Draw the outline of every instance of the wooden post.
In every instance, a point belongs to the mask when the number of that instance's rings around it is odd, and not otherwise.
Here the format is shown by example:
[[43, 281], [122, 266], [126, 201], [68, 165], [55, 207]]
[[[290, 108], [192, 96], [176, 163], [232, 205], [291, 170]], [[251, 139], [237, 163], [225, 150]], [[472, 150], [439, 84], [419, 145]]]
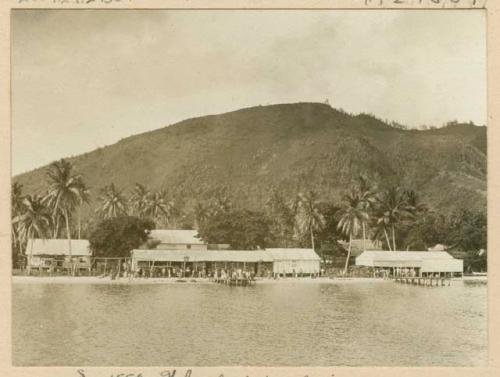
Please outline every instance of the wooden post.
[[107, 258], [105, 258], [104, 274], [104, 276], [106, 276], [107, 262]]

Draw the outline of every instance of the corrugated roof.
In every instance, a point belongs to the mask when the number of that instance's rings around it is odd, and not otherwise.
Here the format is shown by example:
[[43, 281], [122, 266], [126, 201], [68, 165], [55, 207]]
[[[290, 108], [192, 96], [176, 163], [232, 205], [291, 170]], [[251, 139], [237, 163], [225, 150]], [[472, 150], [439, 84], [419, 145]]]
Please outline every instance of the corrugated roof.
[[383, 267], [406, 267], [421, 268], [421, 272], [461, 272], [463, 269], [463, 260], [454, 258], [446, 252], [442, 251], [397, 251], [393, 252], [389, 251], [366, 251], [356, 258], [356, 265], [360, 266]]
[[196, 237], [198, 233], [196, 230], [184, 230], [162, 229], [155, 229], [150, 231], [150, 238], [156, 239], [165, 244], [191, 244], [193, 245], [198, 244], [205, 244], [202, 240]]
[[272, 262], [273, 260], [271, 254], [265, 250], [209, 250], [160, 250], [156, 249], [152, 250], [139, 250], [137, 249], [132, 251], [132, 257], [139, 260], [151, 260], [162, 261], [183, 262], [185, 257], [189, 257], [188, 262], [214, 262], [218, 261], [235, 262]]
[[279, 260], [313, 260], [318, 261], [322, 259], [318, 256], [313, 249], [299, 248], [270, 248], [265, 250], [270, 252], [274, 260], [278, 261]]
[[451, 255], [444, 251], [378, 251], [370, 250], [366, 251], [355, 259], [360, 261], [385, 262], [397, 262], [410, 261], [421, 262], [425, 260], [452, 260], [454, 259]]
[[442, 251], [381, 251], [367, 250], [361, 254], [358, 258], [369, 258], [375, 260], [393, 261], [410, 260], [418, 260], [441, 259], [454, 259], [451, 255], [446, 252]]
[[[67, 239], [45, 239], [47, 240], [39, 239], [30, 239], [27, 244], [26, 253], [30, 254], [32, 249], [32, 255], [69, 255], [69, 247]], [[89, 246], [89, 240], [76, 239], [71, 241], [72, 255], [85, 256], [90, 256], [91, 252]]]
[[[382, 250], [381, 244], [377, 240], [377, 242], [373, 241], [370, 239], [352, 239], [351, 244], [351, 252], [359, 250], [362, 251], [367, 250], [371, 250], [373, 251], [378, 250]], [[343, 247], [347, 249], [349, 246], [349, 241], [338, 241]]]
[[214, 262], [218, 261], [237, 262], [269, 262], [287, 260], [309, 260], [320, 261], [319, 256], [311, 249], [275, 248], [277, 249], [255, 250], [161, 250], [157, 249], [151, 250], [133, 250], [132, 253], [133, 258], [147, 260], [182, 262], [186, 256], [190, 262]]

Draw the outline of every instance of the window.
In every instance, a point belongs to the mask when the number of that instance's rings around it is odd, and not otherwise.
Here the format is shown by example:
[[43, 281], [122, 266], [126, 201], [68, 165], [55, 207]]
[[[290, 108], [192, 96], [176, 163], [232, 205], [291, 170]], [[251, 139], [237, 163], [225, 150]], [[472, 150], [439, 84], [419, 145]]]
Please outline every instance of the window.
[[191, 245], [189, 244], [186, 245], [187, 249], [191, 249]]

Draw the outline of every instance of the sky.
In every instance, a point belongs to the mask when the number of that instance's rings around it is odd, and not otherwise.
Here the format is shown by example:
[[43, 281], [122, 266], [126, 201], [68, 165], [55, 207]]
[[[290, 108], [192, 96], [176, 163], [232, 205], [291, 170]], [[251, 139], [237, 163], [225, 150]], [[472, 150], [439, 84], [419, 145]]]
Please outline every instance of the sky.
[[486, 36], [485, 13], [480, 10], [427, 11], [263, 10], [14, 10], [11, 17], [12, 169], [14, 175], [39, 167], [63, 157], [73, 156], [115, 143], [124, 137], [160, 128], [191, 117], [221, 113], [251, 106], [281, 103], [329, 101], [331, 106], [352, 113], [371, 113], [380, 118], [401, 123], [410, 127], [435, 126], [454, 120], [486, 124]]

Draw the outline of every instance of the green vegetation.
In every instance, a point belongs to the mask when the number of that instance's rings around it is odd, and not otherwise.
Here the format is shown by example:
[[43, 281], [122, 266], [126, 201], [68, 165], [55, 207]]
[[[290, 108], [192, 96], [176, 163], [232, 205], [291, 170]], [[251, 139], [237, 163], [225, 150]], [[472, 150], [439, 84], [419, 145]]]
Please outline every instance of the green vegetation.
[[[440, 212], [433, 211], [421, 201], [415, 191], [392, 186], [380, 189], [380, 184], [364, 175], [353, 181], [351, 188], [344, 196], [341, 203], [321, 201], [316, 191], [310, 190], [305, 194], [299, 193], [287, 201], [284, 194], [276, 189], [271, 190], [263, 211], [253, 211], [233, 204], [234, 200], [225, 187], [220, 187], [210, 193], [210, 198], [197, 203], [193, 212], [178, 211], [174, 201], [168, 198], [164, 191], [153, 193], [145, 186], [136, 184], [129, 197], [112, 183], [100, 190], [102, 194], [98, 212], [102, 219], [89, 229], [85, 230], [95, 256], [127, 256], [132, 249], [141, 246], [147, 239], [147, 230], [155, 228], [155, 220], [166, 226], [174, 217], [186, 223], [183, 228], [194, 226], [198, 229], [199, 235], [206, 243], [228, 244], [234, 249], [260, 249], [268, 247], [312, 247], [325, 259], [334, 256], [345, 255], [344, 272], [347, 272], [353, 238], [376, 239], [388, 250], [415, 249], [425, 250], [439, 243], [447, 244], [451, 250], [467, 252], [459, 256], [465, 259], [467, 268], [486, 269], [486, 263], [486, 239], [487, 227], [485, 214], [458, 208], [447, 216]], [[65, 176], [72, 177], [63, 187], [70, 187], [78, 196], [56, 201], [58, 191], [52, 185], [45, 197], [23, 195], [21, 185], [14, 183], [12, 189], [13, 219], [12, 223], [13, 249], [18, 256], [23, 253], [28, 239], [37, 237], [41, 238], [58, 237], [61, 232], [58, 215], [62, 212], [69, 243], [71, 238], [72, 221], [76, 208], [87, 201], [87, 188], [79, 175], [66, 173], [74, 171], [72, 165], [63, 160], [55, 166], [65, 168]], [[341, 240], [348, 240], [347, 254], [339, 244]]]
[[95, 257], [130, 257], [130, 251], [137, 248], [146, 242], [150, 230], [155, 228], [155, 224], [152, 220], [142, 219], [132, 216], [121, 216], [101, 221], [90, 235], [89, 239], [90, 247]]
[[299, 230], [303, 233], [309, 233], [311, 238], [311, 248], [315, 250], [314, 236], [314, 232], [319, 230], [324, 224], [324, 219], [320, 211], [318, 194], [312, 190], [308, 190], [307, 194], [299, 194], [297, 204], [298, 202], [297, 223]]
[[439, 243], [448, 245], [451, 250], [466, 252], [474, 268], [485, 264], [485, 253], [478, 252], [486, 247], [486, 129], [468, 124], [451, 123], [439, 129], [408, 130], [364, 114], [354, 116], [322, 104], [301, 103], [250, 108], [230, 113], [187, 120], [175, 125], [125, 139], [116, 144], [14, 177], [12, 189], [13, 245], [14, 265], [19, 255], [25, 255], [28, 238], [89, 238], [104, 224], [100, 221], [133, 216], [141, 220], [153, 221], [161, 228], [197, 229], [204, 240], [211, 243], [229, 243], [233, 248], [292, 247], [312, 247], [325, 259], [343, 256], [348, 261], [351, 248], [343, 249], [337, 241], [350, 241], [354, 238], [378, 239], [387, 250], [425, 249]]
[[[51, 224], [51, 218], [49, 210], [44, 205], [41, 197], [34, 195], [36, 196], [27, 195], [22, 202], [21, 212], [15, 215], [12, 221], [13, 227], [17, 234], [19, 253], [23, 244], [26, 245], [27, 240], [35, 238], [35, 236], [45, 238], [49, 231]], [[30, 249], [25, 251], [31, 258], [32, 254], [32, 243]], [[28, 266], [28, 273], [30, 272]]]
[[[84, 203], [88, 203], [89, 199], [89, 195], [88, 190], [80, 175], [74, 173], [72, 164], [63, 159], [50, 165], [47, 174], [49, 187], [43, 199], [49, 209], [52, 213], [52, 219], [55, 225], [53, 234], [57, 235], [61, 218], [63, 219], [66, 229], [66, 234], [68, 241], [68, 248], [70, 259], [72, 255], [70, 223], [70, 213], [74, 212], [76, 207], [81, 207]], [[74, 264], [72, 264], [72, 270], [74, 274]]]
[[367, 208], [363, 200], [364, 200], [360, 192], [356, 190], [353, 190], [344, 197], [344, 206], [338, 211], [339, 221], [337, 227], [341, 230], [343, 234], [349, 238], [349, 246], [344, 269], [344, 273], [347, 273], [349, 259], [351, 254], [352, 240], [360, 231], [363, 227], [363, 236], [366, 237], [366, 232], [364, 227], [369, 220], [369, 215], [366, 209]]
[[[476, 211], [486, 212], [486, 128], [465, 124], [451, 124], [443, 128], [426, 130], [402, 130], [367, 114], [354, 116], [319, 103], [297, 103], [249, 108], [224, 114], [194, 118], [150, 132], [126, 138], [115, 144], [69, 159], [91, 189], [91, 206], [82, 206], [82, 221], [92, 218], [100, 203], [100, 189], [113, 183], [128, 194], [138, 182], [152, 192], [165, 191], [169, 200], [174, 202], [179, 212], [190, 213], [190, 220], [194, 219], [194, 208], [198, 202], [208, 203], [215, 191], [222, 189], [233, 199], [234, 205], [252, 210], [262, 211], [273, 188], [279, 191], [287, 201], [294, 199], [297, 193], [306, 193], [313, 188], [321, 201], [339, 202], [352, 185], [352, 178], [368, 172], [385, 186], [407, 187], [415, 190], [428, 205], [447, 214], [453, 211], [457, 205]], [[22, 184], [27, 194], [42, 194], [46, 187], [46, 167], [14, 177], [14, 182]], [[174, 215], [169, 221], [171, 227], [181, 222], [180, 217]]]
[[122, 190], [118, 190], [113, 183], [111, 183], [100, 190], [101, 194], [99, 198], [100, 204], [96, 211], [103, 219], [110, 219], [115, 217], [120, 216], [126, 215], [128, 210], [127, 206], [127, 202]]
[[265, 248], [273, 244], [271, 237], [273, 236], [270, 230], [270, 220], [264, 213], [260, 212], [243, 209], [236, 209], [225, 212], [220, 212], [211, 217], [208, 221], [203, 222], [198, 231], [199, 235], [205, 242], [215, 244], [229, 244], [232, 249], [241, 250], [253, 250]]

